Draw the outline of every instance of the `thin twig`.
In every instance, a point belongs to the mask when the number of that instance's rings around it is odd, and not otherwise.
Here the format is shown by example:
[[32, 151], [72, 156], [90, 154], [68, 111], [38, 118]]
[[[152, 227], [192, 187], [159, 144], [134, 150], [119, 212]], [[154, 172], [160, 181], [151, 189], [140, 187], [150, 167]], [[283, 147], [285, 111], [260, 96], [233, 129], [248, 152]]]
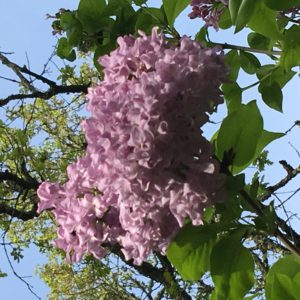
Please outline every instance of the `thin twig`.
[[5, 236], [2, 237], [3, 246], [5, 254], [6, 257], [8, 262], [11, 269], [11, 270], [16, 277], [26, 285], [28, 289], [37, 299], [42, 300], [34, 291], [32, 286], [25, 280], [24, 281], [24, 277], [22, 277], [15, 271], [14, 266], [13, 266], [9, 256], [7, 250], [5, 243]]
[[291, 146], [296, 153], [299, 158], [300, 158], [300, 153], [298, 149], [290, 142], [288, 144]]
[[[286, 237], [277, 227], [274, 231], [273, 233], [276, 238], [278, 238], [289, 251], [300, 257], [300, 249], [288, 239]], [[250, 196], [245, 190], [240, 190], [240, 194], [245, 200], [255, 211], [259, 216], [263, 216], [264, 214], [264, 210], [265, 206], [259, 202], [253, 200]], [[289, 228], [291, 227], [287, 225], [288, 229]]]
[[28, 80], [27, 77], [26, 79], [22, 73], [21, 67], [8, 59], [8, 58], [1, 53], [0, 54], [0, 61], [14, 72], [19, 78], [24, 86], [25, 87], [29, 90], [33, 92], [37, 91], [36, 90]]
[[272, 186], [270, 186], [266, 189], [266, 193], [261, 196], [258, 200], [261, 202], [265, 201], [266, 200], [276, 191], [283, 187], [300, 173], [300, 164], [299, 166], [295, 168], [288, 172], [287, 176], [281, 180], [276, 184]]
[[258, 53], [270, 55], [281, 55], [281, 51], [273, 50], [256, 49], [254, 48], [242, 46], [225, 43], [211, 43], [216, 46], [220, 46], [224, 49], [228, 49], [239, 50], [256, 53]]

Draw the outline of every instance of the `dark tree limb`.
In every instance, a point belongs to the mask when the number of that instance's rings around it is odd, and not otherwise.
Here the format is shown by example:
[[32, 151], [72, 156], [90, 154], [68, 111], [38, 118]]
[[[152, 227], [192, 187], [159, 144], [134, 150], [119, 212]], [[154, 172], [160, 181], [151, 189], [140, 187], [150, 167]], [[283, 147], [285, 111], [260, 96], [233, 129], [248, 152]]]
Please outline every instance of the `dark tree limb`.
[[32, 219], [38, 216], [37, 212], [36, 211], [36, 205], [34, 205], [32, 209], [29, 211], [19, 210], [8, 205], [4, 203], [0, 203], [0, 214], [6, 214], [12, 217], [14, 217], [24, 221], [27, 221]]
[[15, 100], [29, 99], [33, 99], [38, 98], [47, 100], [56, 95], [60, 94], [81, 93], [86, 93], [89, 86], [90, 85], [70, 85], [66, 86], [62, 85], [58, 85], [50, 87], [47, 91], [42, 92], [38, 91], [27, 94], [14, 94], [7, 97], [3, 99], [0, 99], [0, 107], [7, 105], [10, 101]]
[[[17, 75], [20, 80], [21, 84], [31, 92], [29, 93], [23, 93], [13, 94], [2, 99], [0, 99], [0, 107], [7, 105], [11, 101], [15, 100], [32, 99], [39, 98], [47, 100], [54, 96], [59, 94], [82, 93], [87, 93], [87, 89], [89, 86], [89, 84], [75, 85], [58, 85], [53, 81], [45, 77], [30, 70], [25, 66], [22, 67], [11, 61], [5, 56], [0, 51], [0, 61], [9, 68]], [[24, 75], [24, 74], [32, 77], [48, 85], [50, 87], [45, 91], [41, 91], [34, 87], [32, 83]]]
[[27, 190], [32, 189], [36, 190], [39, 187], [40, 183], [36, 180], [31, 177], [31, 180], [26, 180], [17, 176], [18, 175], [13, 174], [6, 170], [7, 171], [1, 172], [0, 173], [0, 182], [3, 181], [10, 181], [16, 184], [20, 187]]
[[0, 61], [14, 72], [19, 78], [22, 84], [29, 90], [33, 92], [36, 91], [36, 90], [27, 78], [25, 78], [23, 74], [20, 66], [16, 64], [11, 61], [5, 56], [0, 51]]
[[53, 81], [48, 79], [45, 77], [34, 72], [30, 70], [24, 65], [24, 66], [20, 68], [20, 70], [21, 72], [33, 77], [43, 82], [44, 83], [54, 87], [56, 86], [56, 82]]

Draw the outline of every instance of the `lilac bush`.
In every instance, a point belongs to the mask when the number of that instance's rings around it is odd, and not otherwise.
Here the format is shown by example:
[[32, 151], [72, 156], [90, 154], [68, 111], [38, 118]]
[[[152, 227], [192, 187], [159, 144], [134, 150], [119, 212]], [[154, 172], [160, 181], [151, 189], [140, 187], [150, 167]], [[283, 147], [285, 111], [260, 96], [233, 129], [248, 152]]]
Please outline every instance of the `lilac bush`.
[[118, 243], [121, 247], [126, 259], [133, 259], [135, 264], [141, 264], [152, 251], [160, 251], [163, 255], [170, 241], [188, 219], [195, 225], [203, 224], [203, 213], [206, 208], [223, 199], [223, 177], [219, 172], [219, 164], [212, 158], [213, 150], [212, 145], [203, 137], [200, 127], [208, 121], [208, 113], [212, 113], [223, 100], [219, 88], [226, 76], [226, 69], [223, 63], [223, 55], [216, 49], [204, 49], [196, 42], [184, 36], [177, 46], [169, 42], [154, 29], [150, 37], [141, 32], [139, 37], [127, 36], [118, 38], [119, 47], [109, 55], [102, 57], [100, 61], [104, 68], [104, 80], [88, 91], [88, 106], [91, 116], [82, 123], [88, 145], [85, 156], [67, 168], [68, 180], [64, 185], [46, 182], [42, 183], [38, 190], [40, 200], [39, 212], [48, 209], [52, 211], [58, 225], [57, 238], [54, 244], [66, 252], [68, 260], [79, 261], [87, 252], [99, 259], [105, 255], [104, 245]]

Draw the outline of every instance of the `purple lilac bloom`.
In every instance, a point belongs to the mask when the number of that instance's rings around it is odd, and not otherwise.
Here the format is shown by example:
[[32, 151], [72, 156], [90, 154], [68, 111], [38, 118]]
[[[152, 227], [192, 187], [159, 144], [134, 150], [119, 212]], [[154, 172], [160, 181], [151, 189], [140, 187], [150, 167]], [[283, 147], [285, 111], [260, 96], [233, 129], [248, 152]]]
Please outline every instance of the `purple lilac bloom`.
[[[213, 26], [217, 31], [218, 29], [218, 23], [221, 16], [224, 10], [225, 6], [229, 5], [228, 4], [228, 0], [192, 0], [190, 5], [192, 6], [192, 11], [189, 15], [190, 19], [201, 18], [205, 21], [207, 27], [208, 26]], [[223, 5], [219, 4], [223, 3]]]
[[42, 183], [38, 190], [40, 200], [38, 212], [48, 209], [52, 210], [58, 225], [57, 238], [54, 244], [66, 252], [68, 260], [79, 261], [84, 255], [89, 253], [100, 259], [106, 254], [103, 244], [119, 243], [127, 260], [133, 259], [135, 264], [141, 264], [154, 250], [164, 254], [170, 241], [189, 218], [195, 226], [202, 224], [204, 209], [225, 198], [222, 191], [223, 177], [219, 172], [219, 164], [212, 158], [213, 152], [212, 145], [203, 137], [200, 127], [208, 121], [208, 113], [212, 113], [218, 104], [223, 102], [219, 88], [221, 82], [225, 80], [226, 74], [222, 53], [218, 53], [218, 49], [204, 49], [196, 42], [184, 36], [178, 46], [168, 43], [163, 36], [154, 29], [150, 37], [141, 32], [139, 38], [128, 36], [118, 38], [119, 47], [109, 55], [102, 57], [100, 61], [104, 68], [104, 80], [88, 91], [90, 117], [82, 123], [88, 145], [85, 156], [67, 168], [68, 180], [64, 185], [46, 182]]

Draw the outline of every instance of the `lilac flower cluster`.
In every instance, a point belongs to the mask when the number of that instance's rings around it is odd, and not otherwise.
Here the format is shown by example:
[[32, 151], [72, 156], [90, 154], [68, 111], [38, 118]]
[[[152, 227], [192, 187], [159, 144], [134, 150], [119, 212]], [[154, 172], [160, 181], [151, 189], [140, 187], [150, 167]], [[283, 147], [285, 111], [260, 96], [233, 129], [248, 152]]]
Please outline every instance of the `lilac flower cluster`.
[[216, 30], [219, 28], [218, 25], [219, 20], [224, 10], [225, 6], [229, 5], [228, 4], [228, 0], [192, 0], [191, 3], [192, 9], [192, 11], [189, 15], [190, 19], [201, 18], [205, 21], [207, 27], [208, 26], [213, 26]]
[[218, 173], [218, 163], [212, 159], [212, 146], [201, 134], [200, 127], [208, 121], [207, 113], [211, 113], [222, 100], [219, 87], [226, 74], [226, 70], [217, 49], [201, 49], [200, 45], [184, 36], [178, 46], [170, 45], [155, 28], [150, 36], [140, 33], [140, 37], [125, 36], [118, 39], [119, 47], [109, 55], [102, 57], [100, 62], [104, 67], [105, 78], [98, 86], [89, 89], [88, 96], [89, 100], [88, 109], [91, 113], [91, 117], [83, 122], [82, 126], [88, 143], [86, 155], [67, 168], [68, 180], [64, 185], [46, 182], [42, 183], [38, 190], [40, 200], [38, 212], [51, 208], [58, 225], [58, 236], [55, 242], [56, 246], [66, 251], [68, 260], [80, 260], [84, 254], [91, 253], [98, 259], [105, 255], [105, 244], [120, 244], [126, 259], [133, 259], [136, 264], [141, 264], [153, 250], [164, 253], [170, 241], [189, 218], [194, 225], [202, 224], [203, 210], [222, 198], [223, 177]]

